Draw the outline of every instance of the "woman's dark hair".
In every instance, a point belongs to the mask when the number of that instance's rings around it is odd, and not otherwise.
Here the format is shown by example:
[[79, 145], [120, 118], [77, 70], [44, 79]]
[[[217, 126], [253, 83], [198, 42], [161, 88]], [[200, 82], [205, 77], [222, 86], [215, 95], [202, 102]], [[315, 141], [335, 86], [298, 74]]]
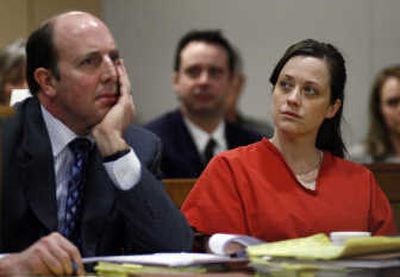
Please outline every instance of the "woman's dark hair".
[[275, 86], [282, 69], [291, 58], [298, 56], [309, 56], [325, 60], [327, 62], [330, 74], [330, 89], [331, 93], [330, 98], [330, 103], [333, 105], [338, 98], [342, 104], [333, 118], [327, 119], [324, 120], [318, 132], [316, 142], [316, 148], [329, 151], [334, 155], [341, 157], [344, 157], [344, 153], [346, 150], [342, 137], [341, 130], [341, 123], [344, 100], [344, 90], [347, 76], [346, 73], [345, 61], [342, 55], [336, 47], [328, 43], [321, 42], [311, 39], [307, 39], [294, 44], [288, 48], [275, 67], [270, 77], [270, 81], [273, 86]]
[[393, 146], [390, 140], [389, 135], [389, 131], [383, 117], [381, 107], [382, 100], [381, 97], [381, 91], [388, 78], [396, 78], [400, 80], [400, 65], [392, 65], [394, 66], [387, 67], [381, 70], [376, 76], [371, 90], [369, 102], [369, 119], [370, 121], [368, 133], [366, 141], [367, 146], [367, 150], [371, 157], [375, 161], [381, 161], [383, 160], [394, 151]]

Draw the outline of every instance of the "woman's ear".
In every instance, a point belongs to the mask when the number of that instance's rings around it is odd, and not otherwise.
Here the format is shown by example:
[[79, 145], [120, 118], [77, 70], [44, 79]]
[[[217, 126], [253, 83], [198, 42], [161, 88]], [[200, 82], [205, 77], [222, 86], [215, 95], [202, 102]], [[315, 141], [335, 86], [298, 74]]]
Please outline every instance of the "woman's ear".
[[37, 83], [39, 84], [41, 93], [42, 93], [49, 97], [54, 97], [56, 93], [55, 91], [54, 84], [54, 80], [55, 78], [50, 70], [42, 67], [38, 68], [34, 71], [34, 77]]
[[340, 108], [342, 103], [340, 99], [336, 99], [334, 104], [329, 105], [327, 113], [325, 117], [326, 118], [330, 119], [334, 117]]

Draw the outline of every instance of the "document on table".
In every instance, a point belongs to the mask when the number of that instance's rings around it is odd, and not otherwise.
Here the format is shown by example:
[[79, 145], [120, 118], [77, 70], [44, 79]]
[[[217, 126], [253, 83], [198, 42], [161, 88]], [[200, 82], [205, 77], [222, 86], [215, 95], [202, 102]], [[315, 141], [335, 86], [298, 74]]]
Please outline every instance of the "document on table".
[[335, 246], [325, 234], [318, 234], [307, 237], [262, 244], [248, 247], [247, 251], [251, 258], [256, 257], [268, 256], [273, 257], [281, 257], [303, 259], [316, 259], [329, 260], [378, 253], [388, 253], [398, 251], [400, 251], [400, 237], [389, 237], [379, 236], [360, 238], [355, 238], [349, 239], [343, 246]]
[[244, 261], [247, 259], [239, 258], [231, 258], [227, 256], [223, 256], [219, 255], [202, 253], [188, 253], [184, 252], [182, 253], [160, 253], [140, 255], [117, 256], [91, 257], [83, 258], [84, 263], [104, 262], [123, 263], [131, 263], [145, 265], [167, 266], [170, 267], [179, 267], [197, 265], [216, 263], [220, 263], [240, 261]]

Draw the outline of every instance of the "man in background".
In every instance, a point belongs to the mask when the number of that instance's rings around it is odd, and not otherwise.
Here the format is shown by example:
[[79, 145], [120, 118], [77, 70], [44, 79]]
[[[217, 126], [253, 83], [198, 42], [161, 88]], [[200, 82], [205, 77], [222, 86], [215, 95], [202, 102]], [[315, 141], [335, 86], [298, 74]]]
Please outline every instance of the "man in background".
[[212, 156], [222, 151], [258, 141], [261, 137], [258, 133], [248, 130], [224, 120], [224, 112], [226, 101], [232, 87], [236, 58], [232, 47], [226, 38], [222, 36], [221, 32], [213, 30], [206, 30], [202, 31], [192, 31], [183, 36], [178, 44], [175, 55], [173, 82], [173, 87], [180, 102], [179, 109], [165, 114], [144, 126], [152, 131], [161, 138], [163, 146], [161, 167], [164, 178], [194, 178], [198, 177]]
[[[3, 161], [4, 167], [1, 252], [22, 251], [43, 237], [54, 232], [63, 239], [59, 241], [58, 248], [45, 257], [49, 263], [49, 269], [52, 274], [69, 274], [72, 264], [81, 265], [80, 256], [75, 254], [78, 248], [82, 256], [91, 256], [191, 250], [192, 233], [184, 218], [166, 194], [161, 183], [154, 175], [158, 168], [159, 140], [148, 131], [131, 125], [135, 110], [128, 76], [113, 37], [104, 23], [92, 15], [84, 12], [69, 12], [51, 18], [30, 35], [27, 44], [27, 77], [29, 88], [33, 96], [18, 105], [15, 116], [5, 122], [3, 136]], [[72, 242], [76, 251], [66, 253], [60, 249], [69, 248]], [[45, 243], [44, 248], [51, 247]]]

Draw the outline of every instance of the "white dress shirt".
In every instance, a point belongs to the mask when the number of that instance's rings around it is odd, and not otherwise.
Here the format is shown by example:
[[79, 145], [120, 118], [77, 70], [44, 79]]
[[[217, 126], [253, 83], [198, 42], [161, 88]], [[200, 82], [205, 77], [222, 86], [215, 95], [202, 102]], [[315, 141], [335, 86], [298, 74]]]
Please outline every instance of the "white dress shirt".
[[[73, 161], [73, 155], [68, 146], [69, 143], [78, 136], [70, 129], [46, 110], [42, 105], [41, 107], [42, 115], [48, 131], [51, 144], [54, 162], [54, 166], [56, 189], [56, 195], [58, 211], [58, 222], [60, 223], [64, 222], [67, 194], [68, 192], [67, 183], [69, 179], [69, 171]], [[111, 161], [103, 164], [105, 167], [106, 171], [116, 187], [122, 190], [127, 190], [133, 188], [139, 181], [141, 174], [141, 165], [139, 160], [133, 149], [131, 148], [129, 153], [120, 158], [115, 161]], [[89, 136], [85, 137], [94, 143], [94, 139]]]
[[204, 153], [205, 149], [210, 138], [214, 139], [216, 143], [213, 154], [215, 155], [226, 150], [227, 150], [227, 143], [225, 133], [225, 121], [221, 119], [221, 121], [215, 130], [210, 134], [201, 129], [189, 120], [188, 118], [184, 117], [184, 121], [194, 141], [194, 143], [199, 153]]

